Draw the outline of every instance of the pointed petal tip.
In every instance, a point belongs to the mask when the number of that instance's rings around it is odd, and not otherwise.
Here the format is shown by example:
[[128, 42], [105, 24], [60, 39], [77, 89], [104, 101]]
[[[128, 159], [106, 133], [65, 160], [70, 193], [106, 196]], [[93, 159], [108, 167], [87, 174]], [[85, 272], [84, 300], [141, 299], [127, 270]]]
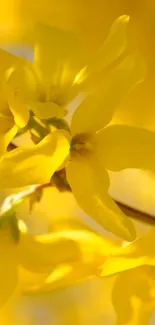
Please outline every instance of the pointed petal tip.
[[117, 19], [124, 23], [128, 23], [130, 19], [130, 16], [128, 15], [123, 15], [121, 16]]
[[121, 249], [116, 256], [112, 255], [108, 257], [104, 263], [98, 269], [98, 273], [96, 274], [100, 277], [104, 277], [111, 276], [133, 269], [134, 269], [145, 264], [143, 262], [141, 259], [137, 259], [137, 261], [134, 257], [132, 258], [124, 257], [123, 252], [121, 255]]
[[130, 260], [128, 266], [126, 263], [122, 263], [124, 262], [122, 258], [119, 256], [119, 252], [118, 251], [118, 255], [114, 256], [115, 255], [109, 255], [103, 264], [100, 266], [99, 267], [97, 271], [97, 275], [100, 277], [106, 277], [115, 275], [119, 273], [127, 270], [133, 267], [131, 266], [130, 268]]

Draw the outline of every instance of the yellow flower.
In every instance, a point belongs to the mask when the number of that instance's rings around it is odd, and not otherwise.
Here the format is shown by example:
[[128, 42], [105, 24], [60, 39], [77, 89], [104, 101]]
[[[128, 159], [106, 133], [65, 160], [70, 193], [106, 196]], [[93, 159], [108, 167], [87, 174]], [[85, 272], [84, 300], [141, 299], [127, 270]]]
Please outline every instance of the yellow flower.
[[[131, 221], [127, 218], [123, 214], [107, 194], [109, 185], [109, 179], [106, 169], [113, 170], [119, 170], [125, 168], [152, 168], [152, 152], [149, 151], [150, 145], [154, 146], [154, 134], [147, 131], [118, 126], [103, 128], [109, 123], [116, 108], [122, 99], [137, 82], [143, 80], [145, 72], [144, 66], [142, 61], [138, 54], [133, 54], [127, 57], [119, 64], [115, 64], [113, 69], [108, 67], [124, 52], [126, 45], [126, 25], [128, 21], [128, 17], [122, 16], [115, 21], [106, 42], [98, 52], [95, 57], [85, 69], [86, 79], [91, 76], [99, 76], [101, 84], [98, 88], [97, 92], [92, 94], [85, 98], [76, 111], [73, 117], [71, 125], [71, 130], [72, 138], [70, 146], [70, 162], [67, 167], [67, 175], [68, 181], [79, 204], [83, 208], [85, 212], [108, 230], [121, 237], [127, 240], [133, 240], [135, 236], [135, 231]], [[69, 144], [65, 133], [60, 131], [56, 131], [43, 139], [38, 145], [30, 147], [19, 148], [5, 155], [0, 162], [0, 172], [1, 170], [0, 183], [0, 187], [19, 187], [32, 184], [48, 182], [55, 171], [63, 167], [62, 165], [69, 154]], [[79, 62], [76, 59], [77, 53], [73, 47], [73, 71], [69, 69], [69, 64], [66, 60], [67, 56], [65, 45], [62, 41], [63, 51], [58, 51], [59, 45], [53, 52], [53, 60], [50, 66], [48, 64], [52, 54], [46, 43], [49, 38], [46, 39], [44, 31], [41, 35], [42, 44], [38, 43], [39, 54], [37, 63], [41, 69], [43, 79], [48, 83], [52, 79], [52, 84], [63, 88], [67, 86], [71, 87], [72, 83], [78, 84], [82, 75], [77, 74], [76, 64]], [[9, 84], [20, 87], [19, 83], [22, 79], [19, 77], [21, 70], [16, 69], [9, 75]], [[11, 108], [19, 108], [14, 111], [17, 120], [20, 121], [20, 113], [21, 106], [11, 105]], [[39, 112], [45, 113], [44, 104], [38, 105], [35, 107], [40, 107]], [[23, 93], [29, 91], [22, 82]], [[144, 149], [148, 152], [145, 158], [142, 154]], [[135, 154], [135, 147], [136, 147], [138, 158]], [[142, 140], [142, 147], [138, 144]], [[52, 111], [50, 105], [48, 112]], [[139, 164], [140, 159], [144, 160]], [[133, 138], [135, 143], [133, 148]], [[58, 32], [56, 29], [56, 38]], [[125, 142], [119, 141], [125, 139]], [[35, 81], [32, 85], [36, 85]], [[84, 183], [80, 181], [84, 179]]]
[[[124, 272], [122, 278], [118, 276], [106, 278], [93, 278], [62, 290], [57, 290], [50, 293], [49, 297], [44, 295], [45, 302], [51, 312], [51, 320], [54, 313], [55, 324], [67, 325], [70, 320], [77, 325], [87, 324], [85, 325], [94, 324], [99, 324], [104, 323], [110, 325], [144, 325], [149, 324], [151, 313], [152, 304], [149, 293], [149, 287], [151, 290], [151, 276], [150, 279], [150, 283], [147, 282], [148, 278], [146, 275], [146, 268], [142, 268], [135, 273], [131, 272]], [[149, 269], [148, 274], [149, 276]]]
[[[31, 0], [25, 1], [18, 0], [18, 20], [15, 14], [16, 7], [12, 5], [12, 0], [10, 5], [6, 5], [10, 10], [12, 28], [15, 28], [15, 32], [11, 32], [9, 38], [13, 38], [24, 41], [23, 39], [29, 43], [34, 42], [35, 36], [34, 29], [34, 25], [39, 22], [60, 28], [71, 30], [77, 33], [87, 48], [89, 55], [101, 46], [106, 36], [107, 31], [113, 20], [120, 15], [127, 13], [131, 18], [128, 28], [128, 37], [130, 48], [138, 49], [145, 58], [149, 71], [148, 76], [144, 83], [138, 86], [129, 96], [129, 100], [121, 105], [114, 122], [121, 122], [147, 128], [154, 130], [155, 120], [154, 114], [155, 98], [154, 91], [155, 85], [154, 66], [155, 68], [154, 59], [155, 55], [154, 50], [155, 46], [154, 35], [155, 26], [154, 21], [154, 14], [155, 6], [154, 1], [142, 0], [133, 1], [129, 0], [124, 1], [116, 0], [97, 0], [97, 2], [93, 0], [85, 0], [73, 1], [72, 7], [69, 0], [59, 0], [50, 2], [49, 0], [40, 1], [32, 5]], [[9, 20], [8, 10], [4, 9], [3, 19]], [[0, 36], [4, 39], [6, 34]], [[147, 108], [147, 119], [146, 116], [146, 106]], [[7, 33], [11, 29], [7, 29]]]
[[[113, 286], [111, 292], [111, 297], [110, 299], [112, 303], [116, 316], [116, 322], [113, 324], [125, 325], [123, 324], [132, 325], [149, 325], [151, 318], [153, 309], [154, 311], [155, 301], [155, 280], [154, 271], [155, 271], [154, 267], [145, 266], [137, 268], [131, 270], [120, 273], [114, 277], [109, 277], [108, 280], [113, 279], [114, 281]], [[108, 278], [104, 278], [105, 280]]]
[[[30, 292], [49, 291], [55, 288], [60, 288], [72, 283], [81, 281], [86, 278], [90, 278], [95, 274], [97, 269], [108, 255], [115, 251], [118, 245], [117, 241], [113, 241], [103, 238], [99, 235], [85, 229], [81, 222], [80, 229], [69, 229], [62, 227], [60, 231], [56, 231], [51, 233], [46, 233], [42, 235], [33, 235], [29, 234], [27, 225], [21, 219], [17, 219], [16, 210], [17, 203], [20, 203], [21, 197], [19, 193], [9, 197], [4, 201], [1, 209], [0, 249], [1, 255], [0, 283], [1, 287], [0, 302], [0, 307], [7, 303], [13, 301], [16, 297], [24, 292]], [[24, 194], [27, 194], [26, 189]]]
[[[3, 42], [14, 41], [19, 43], [24, 41], [28, 43], [34, 43], [35, 39], [34, 25], [39, 22], [67, 30], [72, 30], [77, 34], [86, 46], [89, 54], [95, 51], [100, 47], [106, 37], [107, 31], [113, 20], [125, 13], [130, 15], [131, 19], [128, 28], [128, 37], [130, 48], [138, 49], [144, 57], [149, 71], [147, 79], [132, 92], [130, 93], [128, 101], [121, 105], [115, 118], [115, 122], [131, 124], [137, 126], [148, 128], [154, 131], [154, 127], [155, 123], [154, 118], [155, 97], [154, 92], [155, 85], [154, 66], [154, 50], [155, 46], [154, 35], [155, 26], [154, 21], [154, 14], [155, 6], [154, 1], [142, 0], [133, 1], [129, 0], [124, 1], [116, 0], [103, 0], [91, 1], [85, 0], [73, 1], [72, 7], [69, 0], [62, 0], [52, 1], [52, 3], [48, 0], [33, 3], [29, 0], [25, 1], [21, 0], [16, 1], [16, 3], [12, 0], [7, 0], [2, 7], [0, 20], [3, 27], [0, 38]], [[147, 108], [147, 118], [146, 115], [146, 106]]]
[[117, 320], [118, 324], [130, 324], [130, 318], [131, 320], [131, 324], [149, 324], [150, 317], [155, 305], [155, 278], [154, 274], [155, 268], [155, 251], [154, 247], [155, 235], [155, 231], [153, 227], [132, 243], [118, 249], [118, 251], [111, 255], [99, 270], [99, 274], [102, 276], [111, 276], [117, 273], [117, 275], [112, 294], [113, 303], [117, 314]]
[[[118, 125], [105, 127], [110, 121], [114, 111], [121, 100], [132, 87], [141, 77], [141, 69], [137, 67], [137, 63], [138, 57], [130, 56], [125, 59], [122, 63], [109, 73], [107, 78], [101, 88], [96, 95], [91, 95], [86, 98], [74, 113], [71, 124], [71, 134], [72, 134], [70, 162], [66, 168], [68, 181], [77, 201], [84, 211], [107, 230], [125, 239], [130, 241], [134, 239], [135, 233], [134, 228], [130, 219], [126, 218], [108, 194], [109, 182], [108, 174], [106, 170], [118, 171], [125, 168], [152, 168], [154, 163], [150, 166], [150, 159], [146, 161], [149, 155], [152, 160], [152, 148], [149, 152], [151, 141], [154, 147], [155, 134], [141, 129]], [[147, 156], [143, 156], [143, 152], [147, 152]]]
[[111, 256], [106, 262], [103, 269], [103, 274], [101, 269], [101, 274], [106, 275], [114, 274], [115, 273], [120, 272], [138, 267], [146, 265], [153, 266], [155, 266], [154, 249], [155, 232], [154, 228], [151, 228], [151, 229], [138, 238], [132, 243], [120, 248], [117, 253]]
[[[87, 214], [108, 230], [121, 237], [129, 241], [134, 239], [135, 235], [135, 231], [131, 221], [127, 219], [108, 195], [109, 179], [106, 169], [116, 171], [125, 168], [142, 168], [151, 169], [153, 165], [153, 148], [155, 140], [155, 134], [144, 130], [122, 126], [111, 126], [104, 128], [110, 121], [115, 109], [122, 98], [136, 83], [142, 79], [144, 74], [143, 67], [138, 55], [131, 55], [123, 60], [122, 63], [105, 75], [104, 82], [96, 93], [88, 96], [80, 105], [73, 116], [71, 124], [71, 130], [72, 138], [70, 146], [70, 162], [66, 168], [68, 181], [79, 204]], [[56, 131], [46, 137], [36, 146], [21, 148], [14, 150], [3, 157], [0, 162], [0, 187], [19, 187], [31, 184], [47, 182], [55, 171], [59, 169], [69, 153], [69, 144], [64, 132]], [[143, 151], [147, 153], [144, 157]]]
[[[41, 141], [37, 145], [33, 145], [29, 147], [20, 147], [16, 149], [9, 152], [2, 157], [0, 162], [1, 180], [1, 187], [8, 187], [6, 188], [15, 187], [20, 187], [33, 184], [40, 184], [48, 182], [55, 171], [60, 168], [60, 167], [69, 153], [69, 143], [67, 138], [64, 132], [59, 131], [55, 131], [48, 135]], [[9, 179], [9, 169], [12, 174], [10, 181]]]
[[[81, 230], [72, 229], [68, 230], [62, 229], [64, 230], [49, 234], [37, 236], [34, 238], [23, 238], [19, 245], [19, 251], [20, 255], [19, 260], [20, 265], [19, 272], [19, 276], [21, 292], [28, 294], [36, 294], [49, 292], [58, 289], [80, 282], [86, 279], [92, 278], [96, 275], [97, 269], [108, 255], [117, 248], [117, 242], [104, 238], [99, 235], [95, 234], [91, 231], [80, 229]], [[30, 273], [35, 273], [34, 276]], [[35, 254], [35, 260], [33, 257]]]
[[12, 296], [17, 289], [19, 293], [26, 292], [47, 291], [80, 281], [85, 278], [92, 277], [96, 272], [97, 267], [103, 262], [105, 256], [115, 249], [115, 243], [94, 234], [90, 231], [80, 230], [64, 230], [54, 233], [36, 236], [29, 235], [26, 228], [19, 223], [20, 230], [21, 228], [19, 242], [15, 242], [6, 227], [0, 230], [0, 247], [1, 257], [0, 282], [1, 286], [0, 305], [1, 307]]
[[[31, 108], [38, 118], [47, 118], [53, 116], [64, 114], [64, 107], [68, 103], [69, 97], [71, 97], [81, 90], [80, 84], [83, 83], [86, 90], [86, 81], [99, 78], [100, 82], [103, 77], [99, 77], [113, 62], [117, 61], [124, 52], [126, 48], [126, 30], [129, 19], [129, 16], [121, 16], [113, 23], [106, 41], [93, 58], [89, 59], [89, 64], [80, 70], [82, 66], [83, 58], [81, 51], [75, 37], [70, 33], [55, 29], [51, 29], [46, 26], [39, 26], [36, 30], [36, 35], [35, 60], [34, 65], [27, 61], [21, 58], [17, 58], [7, 52], [2, 51], [4, 57], [3, 61], [6, 74], [7, 89], [5, 90], [8, 102], [7, 115], [5, 112], [5, 118], [6, 122], [3, 126], [7, 144], [17, 131], [17, 127], [12, 129], [14, 132], [9, 133], [9, 139], [7, 131], [10, 130], [10, 123], [15, 123], [18, 127], [22, 128], [28, 123]], [[4, 158], [8, 162], [15, 159], [17, 164], [18, 157], [20, 160], [20, 172], [24, 171], [26, 158], [27, 170], [34, 166], [36, 162], [31, 158], [28, 162], [28, 158], [37, 153], [38, 149], [40, 154], [41, 143], [39, 146], [32, 148], [18, 149]], [[16, 173], [16, 183], [10, 182], [9, 187], [15, 186], [16, 187], [23, 186], [27, 184], [32, 184], [46, 181], [48, 176], [42, 176], [40, 180], [36, 178], [24, 181], [18, 181]], [[46, 175], [49, 165], [45, 167], [45, 161], [40, 163], [42, 169], [44, 169]], [[9, 65], [5, 64], [9, 57]], [[48, 172], [52, 177], [52, 170]], [[45, 151], [42, 156], [45, 157]], [[24, 158], [24, 164], [21, 162]], [[106, 83], [110, 83], [109, 79]], [[66, 157], [68, 153], [66, 150]], [[4, 161], [2, 160], [2, 166]]]
[[67, 106], [70, 102], [82, 89], [87, 90], [85, 79], [89, 79], [89, 85], [92, 79], [94, 84], [97, 77], [102, 71], [120, 57], [124, 53], [127, 44], [126, 39], [126, 33], [129, 17], [127, 16], [120, 16], [112, 25], [105, 43], [99, 48], [95, 55], [86, 58], [85, 52], [77, 37], [72, 33], [47, 26], [41, 25], [36, 26], [35, 34], [34, 57], [34, 64], [23, 59], [19, 60], [8, 72], [8, 83], [10, 87], [10, 94], [9, 98], [12, 111], [15, 116], [16, 124], [23, 128], [28, 123], [30, 108], [38, 118], [44, 119], [56, 116], [63, 117]]

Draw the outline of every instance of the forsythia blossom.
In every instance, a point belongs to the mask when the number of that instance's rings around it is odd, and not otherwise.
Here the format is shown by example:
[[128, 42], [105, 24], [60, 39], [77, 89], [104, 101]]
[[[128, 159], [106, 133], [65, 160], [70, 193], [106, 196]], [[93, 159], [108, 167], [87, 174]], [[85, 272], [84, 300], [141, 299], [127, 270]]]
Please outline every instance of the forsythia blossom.
[[78, 230], [68, 231], [70, 230], [65, 230], [49, 234], [37, 236], [29, 235], [27, 231], [22, 225], [20, 233], [20, 240], [18, 245], [13, 239], [7, 227], [0, 231], [0, 244], [1, 260], [0, 281], [1, 285], [0, 304], [1, 305], [17, 290], [24, 292], [42, 289], [43, 290], [48, 290], [61, 287], [63, 284], [67, 285], [86, 278], [93, 276], [99, 266], [107, 255], [115, 249], [115, 245], [113, 243], [90, 231]]
[[15, 115], [15, 120], [19, 127], [23, 127], [27, 124], [29, 117], [29, 110], [33, 111], [35, 115], [42, 119], [46, 119], [55, 116], [62, 117], [66, 112], [66, 108], [70, 101], [83, 89], [86, 91], [86, 79], [90, 80], [99, 73], [106, 67], [122, 55], [126, 48], [126, 33], [129, 17], [127, 16], [122, 16], [115, 21], [105, 42], [103, 45], [92, 58], [87, 58], [84, 49], [75, 35], [71, 33], [47, 26], [41, 25], [37, 25], [35, 31], [34, 62], [30, 62], [19, 57], [18, 62], [8, 70], [8, 82], [10, 90], [10, 100], [13, 111]]
[[155, 232], [154, 228], [152, 228], [132, 243], [120, 248], [117, 252], [112, 254], [98, 271], [101, 276], [108, 276], [112, 275], [117, 274], [117, 275], [113, 289], [112, 296], [113, 303], [117, 316], [117, 321], [119, 324], [128, 323], [131, 319], [133, 324], [149, 324], [150, 319], [152, 311], [155, 305], [155, 274], [154, 276], [155, 268], [155, 249], [154, 251]]
[[[110, 198], [107, 193], [109, 185], [108, 175], [105, 169], [114, 170], [118, 170], [129, 167], [140, 168], [151, 168], [149, 159], [145, 167], [145, 162], [137, 165], [137, 159], [141, 159], [142, 152], [150, 142], [154, 145], [155, 138], [154, 135], [146, 131], [132, 128], [114, 126], [103, 129], [106, 124], [110, 121], [113, 113], [122, 99], [136, 83], [141, 81], [144, 77], [144, 66], [137, 54], [133, 54], [127, 57], [113, 69], [105, 69], [105, 61], [107, 65], [122, 53], [122, 34], [123, 36], [123, 50], [124, 48], [124, 26], [127, 20], [124, 16], [118, 19], [112, 27], [110, 35], [102, 49], [100, 49], [91, 65], [86, 68], [86, 76], [90, 77], [91, 73], [96, 78], [100, 73], [101, 68], [100, 83], [97, 90], [94, 90], [92, 94], [88, 94], [75, 112], [71, 124], [71, 136], [65, 132], [59, 131], [53, 132], [33, 147], [18, 148], [7, 154], [0, 160], [0, 187], [19, 187], [32, 184], [48, 182], [50, 178], [62, 165], [66, 168], [68, 181], [78, 202], [87, 213], [108, 230], [125, 239], [131, 241], [135, 236], [134, 227], [129, 219], [125, 217]], [[16, 68], [10, 78], [17, 80]], [[45, 77], [49, 78], [46, 62], [45, 60], [44, 68], [46, 68]], [[126, 143], [121, 141], [126, 139], [129, 152], [126, 153]], [[61, 87], [60, 79], [57, 80], [57, 86]], [[55, 88], [55, 81], [53, 81], [52, 92]], [[139, 146], [139, 141], [142, 141], [142, 150]], [[121, 37], [116, 43], [116, 35]], [[132, 147], [133, 143], [132, 138], [133, 136], [135, 147]], [[56, 65], [51, 65], [52, 69], [55, 69]], [[41, 105], [43, 111], [45, 105]], [[103, 64], [101, 60], [103, 55]], [[136, 149], [137, 155], [134, 154]], [[110, 51], [114, 48], [114, 52]], [[13, 80], [11, 83], [13, 88]], [[115, 139], [114, 143], [111, 139]], [[45, 48], [40, 47], [41, 50]]]
[[[74, 113], [71, 124], [71, 137], [64, 132], [60, 131], [56, 131], [47, 136], [38, 144], [33, 147], [27, 148], [18, 148], [7, 154], [1, 159], [0, 166], [1, 175], [0, 180], [1, 187], [17, 187], [31, 184], [47, 182], [55, 171], [59, 169], [61, 165], [65, 160], [68, 181], [78, 202], [87, 213], [108, 230], [127, 240], [132, 240], [135, 236], [134, 228], [130, 220], [126, 218], [110, 198], [107, 193], [109, 185], [108, 175], [105, 169], [114, 170], [120, 170], [124, 168], [151, 168], [152, 155], [150, 160], [144, 159], [141, 161], [144, 149], [148, 151], [147, 159], [151, 153], [150, 148], [150, 144], [154, 145], [155, 138], [154, 133], [140, 129], [132, 128], [125, 126], [115, 126], [103, 127], [110, 121], [114, 111], [121, 99], [133, 86], [137, 82], [143, 78], [137, 55], [133, 55], [124, 59], [116, 68], [109, 72], [103, 83], [96, 92], [87, 96]], [[111, 90], [115, 90], [111, 98]]]
[[[4, 155], [0, 162], [0, 187], [19, 187], [27, 185], [48, 182], [53, 174], [59, 169], [66, 167], [68, 181], [78, 202], [87, 213], [108, 230], [128, 240], [134, 239], [135, 232], [131, 221], [124, 216], [107, 194], [109, 184], [108, 175], [104, 168], [113, 169], [109, 160], [113, 146], [110, 141], [114, 131], [115, 141], [119, 141], [120, 131], [125, 133], [125, 129], [111, 128], [104, 131], [103, 127], [110, 121], [114, 111], [121, 100], [135, 84], [144, 78], [145, 71], [143, 63], [137, 54], [132, 54], [123, 59], [122, 63], [115, 63], [126, 48], [126, 26], [129, 18], [123, 15], [114, 22], [107, 40], [87, 66], [77, 74], [77, 65], [79, 70], [79, 62], [76, 57], [77, 53], [71, 41], [69, 53], [64, 44], [65, 36], [60, 34], [60, 43], [58, 42], [60, 32], [53, 30], [51, 38], [39, 27], [39, 39], [36, 35], [37, 58], [32, 69], [20, 63], [9, 70], [7, 83], [11, 109], [15, 117], [15, 121], [18, 127], [24, 127], [28, 120], [30, 107], [41, 119], [53, 116], [52, 109], [53, 105], [61, 106], [61, 93], [83, 82], [86, 93], [86, 97], [74, 113], [71, 125], [71, 138], [69, 133], [62, 131], [55, 131], [48, 135], [36, 145], [29, 147], [20, 147]], [[126, 132], [131, 132], [131, 136], [137, 136], [143, 139], [145, 132], [131, 129]], [[98, 83], [98, 88], [87, 94], [87, 85]], [[116, 160], [116, 169], [131, 167], [137, 167], [128, 165], [118, 166]], [[31, 92], [38, 96], [34, 102], [30, 96]], [[49, 40], [54, 41], [50, 52], [48, 45]], [[37, 73], [33, 72], [38, 66], [40, 70], [37, 80]], [[155, 137], [148, 133], [148, 137], [152, 137], [153, 142]], [[110, 130], [108, 140], [104, 139]], [[57, 115], [57, 109], [54, 108], [54, 115]], [[83, 179], [86, 189], [82, 184], [81, 179]], [[110, 65], [115, 61], [114, 68]], [[101, 161], [102, 154], [105, 158]], [[59, 48], [61, 43], [63, 50]], [[41, 103], [37, 102], [40, 97]], [[33, 80], [28, 79], [30, 75]], [[94, 172], [98, 173], [95, 177]]]

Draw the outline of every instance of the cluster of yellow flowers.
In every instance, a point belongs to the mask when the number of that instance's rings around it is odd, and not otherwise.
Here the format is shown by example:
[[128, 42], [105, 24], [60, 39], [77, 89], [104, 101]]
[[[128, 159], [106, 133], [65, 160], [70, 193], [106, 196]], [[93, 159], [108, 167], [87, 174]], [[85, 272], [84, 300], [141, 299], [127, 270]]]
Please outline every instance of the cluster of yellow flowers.
[[[147, 129], [125, 124], [115, 124], [113, 118], [119, 107], [125, 111], [128, 94], [147, 79], [147, 65], [139, 50], [129, 46], [127, 36], [129, 16], [123, 15], [114, 20], [105, 41], [94, 53], [88, 54], [82, 42], [71, 32], [41, 24], [37, 24], [34, 31], [34, 61], [29, 61], [22, 57], [16, 56], [3, 49], [0, 50], [0, 189], [27, 187], [7, 198], [1, 208], [0, 229], [0, 303], [1, 307], [13, 305], [20, 296], [45, 294], [87, 280], [98, 280], [100, 289], [96, 304], [102, 304], [104, 293], [103, 278], [108, 277], [113, 280], [112, 300], [117, 316], [116, 325], [139, 324], [148, 324], [155, 302], [155, 279], [154, 275], [155, 257], [154, 243], [155, 239], [155, 228], [149, 229], [141, 238], [136, 238], [136, 231], [133, 221], [123, 213], [108, 193], [110, 183], [108, 171], [118, 171], [128, 168], [133, 168], [155, 171], [155, 133]], [[16, 207], [29, 196], [32, 210], [35, 202], [40, 201], [45, 187], [55, 187], [62, 191], [71, 191], [82, 210], [94, 221], [106, 230], [119, 238], [109, 239], [93, 230], [82, 227], [71, 229], [64, 229], [35, 236], [29, 233], [23, 222], [17, 218]], [[15, 141], [20, 135], [28, 132], [33, 142], [31, 146], [15, 146]], [[80, 324], [70, 310], [68, 319], [65, 315], [62, 324], [74, 323]], [[9, 313], [6, 325], [10, 324]], [[91, 325], [90, 318], [84, 315]]]

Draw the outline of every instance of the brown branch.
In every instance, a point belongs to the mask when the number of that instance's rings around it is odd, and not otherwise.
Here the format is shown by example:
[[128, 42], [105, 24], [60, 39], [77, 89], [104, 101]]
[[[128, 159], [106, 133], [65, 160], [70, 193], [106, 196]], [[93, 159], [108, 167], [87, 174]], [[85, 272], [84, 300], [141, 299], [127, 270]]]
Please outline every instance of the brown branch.
[[155, 216], [154, 216], [150, 214], [148, 214], [144, 212], [131, 207], [117, 201], [115, 201], [116, 203], [122, 211], [123, 213], [129, 217], [131, 217], [131, 218], [140, 222], [142, 222], [149, 225], [155, 225]]
[[17, 147], [14, 143], [10, 142], [7, 148], [7, 151], [11, 151], [17, 148]]

